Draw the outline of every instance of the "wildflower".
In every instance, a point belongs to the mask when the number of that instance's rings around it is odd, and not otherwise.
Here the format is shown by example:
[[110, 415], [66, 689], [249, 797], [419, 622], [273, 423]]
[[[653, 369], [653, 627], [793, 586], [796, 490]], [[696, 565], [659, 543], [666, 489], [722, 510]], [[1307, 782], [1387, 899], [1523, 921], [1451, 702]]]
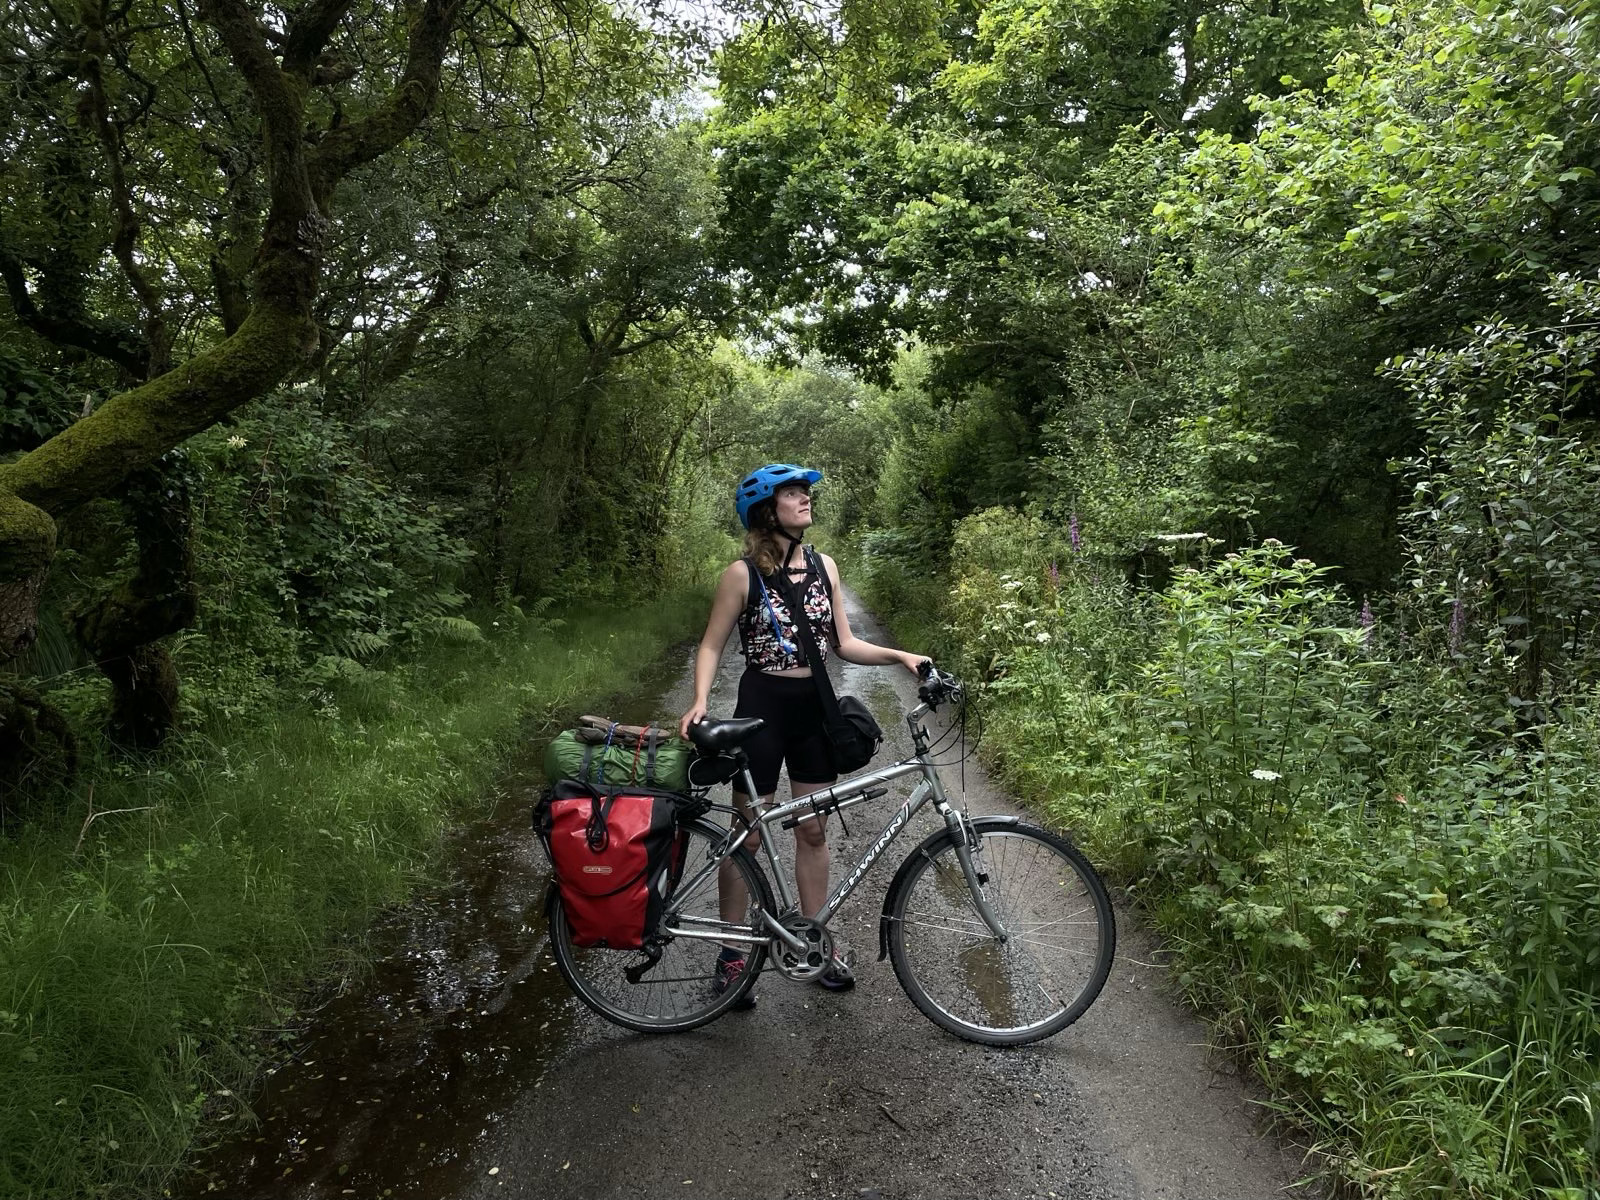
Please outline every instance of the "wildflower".
[[1269, 782], [1274, 782], [1279, 780], [1282, 776], [1278, 772], [1263, 768], [1258, 768], [1251, 771], [1252, 776], [1256, 779]]
[[1047, 572], [1050, 586], [1052, 590], [1056, 590], [1059, 586], [1059, 568], [1053, 560], [1049, 565]]
[[1409, 807], [1408, 802], [1403, 794], [1396, 793], [1393, 800], [1399, 805], [1403, 807]]
[[1360, 615], [1360, 623], [1363, 631], [1362, 638], [1364, 648], [1370, 651], [1375, 641], [1375, 617], [1371, 608], [1370, 599], [1364, 599]]
[[1023, 581], [1013, 579], [1001, 585], [1004, 590], [1014, 591], [1020, 589], [1025, 586]]
[[1038, 624], [1037, 618], [1033, 620], [1030, 620], [1024, 623], [1022, 627], [1024, 629], [1030, 629]]
[[1195, 541], [1205, 539], [1208, 535], [1202, 532], [1191, 532], [1178, 534], [1161, 534], [1155, 535], [1153, 540], [1173, 543]]
[[240, 435], [237, 434], [229, 436], [226, 440], [226, 445], [231, 449], [243, 449], [247, 444], [247, 439]]
[[1069, 515], [1069, 536], [1072, 549], [1075, 553], [1081, 553], [1082, 543], [1079, 523], [1075, 511]]
[[1040, 644], [1047, 644], [1052, 640], [1051, 635], [1047, 632], [1041, 632], [1035, 635], [1035, 641]]

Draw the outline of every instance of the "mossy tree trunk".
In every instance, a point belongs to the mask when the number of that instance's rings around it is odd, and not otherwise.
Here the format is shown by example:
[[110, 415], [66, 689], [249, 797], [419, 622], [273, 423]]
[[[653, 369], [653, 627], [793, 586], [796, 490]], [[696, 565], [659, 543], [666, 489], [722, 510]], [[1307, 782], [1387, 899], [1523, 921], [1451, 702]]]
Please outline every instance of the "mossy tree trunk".
[[0, 833], [12, 822], [35, 815], [30, 803], [52, 791], [51, 786], [75, 774], [78, 749], [73, 731], [62, 713], [35, 690], [14, 677], [0, 676]]
[[[463, 0], [422, 0], [411, 12], [406, 62], [394, 88], [366, 116], [314, 129], [307, 119], [307, 98], [320, 81], [328, 42], [355, 0], [308, 0], [294, 8], [282, 33], [267, 32], [275, 21], [250, 0], [201, 0], [201, 17], [215, 30], [250, 94], [263, 137], [260, 152], [269, 198], [250, 277], [248, 312], [241, 313], [234, 293], [224, 340], [118, 395], [17, 461], [0, 466], [0, 664], [12, 659], [34, 640], [39, 597], [56, 548], [56, 520], [87, 500], [109, 495], [168, 451], [288, 377], [315, 352], [319, 339], [312, 306], [318, 292], [333, 189], [350, 171], [391, 151], [416, 129], [436, 101], [443, 58]], [[17, 317], [36, 328], [51, 319], [43, 306], [34, 305], [23, 273], [7, 270], [6, 283]], [[164, 685], [170, 666], [128, 647], [129, 686]], [[132, 242], [138, 228], [123, 210], [114, 248], [120, 263], [139, 272]], [[86, 635], [112, 647], [127, 642], [108, 614], [91, 620]], [[152, 629], [150, 611], [174, 612], [182, 604], [170, 597], [149, 611], [122, 611], [128, 627]], [[134, 290], [149, 311], [156, 308], [155, 293], [138, 288]], [[39, 330], [73, 343], [75, 330]]]
[[151, 750], [160, 746], [175, 727], [179, 698], [179, 674], [163, 639], [191, 625], [196, 607], [188, 482], [182, 461], [170, 459], [136, 473], [122, 491], [122, 501], [131, 521], [139, 552], [135, 574], [76, 618], [76, 633], [113, 686], [110, 734], [114, 743], [131, 749]]

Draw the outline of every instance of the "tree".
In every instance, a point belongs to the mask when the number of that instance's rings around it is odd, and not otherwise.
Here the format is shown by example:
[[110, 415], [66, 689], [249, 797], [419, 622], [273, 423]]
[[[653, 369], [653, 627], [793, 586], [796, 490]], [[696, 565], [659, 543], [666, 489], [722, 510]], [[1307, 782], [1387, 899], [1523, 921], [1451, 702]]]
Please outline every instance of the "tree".
[[[19, 4], [9, 20], [4, 79], [19, 101], [6, 128], [8, 217], [0, 232], [0, 268], [15, 321], [54, 346], [94, 355], [110, 365], [114, 396], [0, 469], [0, 655], [12, 657], [34, 636], [38, 599], [56, 547], [57, 522], [87, 500], [111, 494], [189, 436], [270, 389], [312, 355], [320, 339], [314, 311], [339, 183], [405, 141], [430, 111], [463, 0], [427, 0], [408, 14], [375, 5], [353, 13], [354, 0], [312, 0], [285, 14], [253, 8], [244, 0], [208, 0], [196, 28], [182, 4], [136, 14], [91, 3], [67, 16], [49, 4]], [[151, 475], [134, 512], [142, 559], [132, 579], [79, 623], [97, 659], [121, 665], [119, 696], [148, 698], [146, 710], [122, 713], [135, 742], [159, 741], [175, 698], [175, 679], [163, 654], [142, 649], [190, 618], [183, 507], [176, 479]], [[218, 321], [213, 321], [190, 282], [204, 238], [198, 213], [209, 214], [212, 237], [207, 260]], [[179, 362], [180, 336], [194, 351]]]

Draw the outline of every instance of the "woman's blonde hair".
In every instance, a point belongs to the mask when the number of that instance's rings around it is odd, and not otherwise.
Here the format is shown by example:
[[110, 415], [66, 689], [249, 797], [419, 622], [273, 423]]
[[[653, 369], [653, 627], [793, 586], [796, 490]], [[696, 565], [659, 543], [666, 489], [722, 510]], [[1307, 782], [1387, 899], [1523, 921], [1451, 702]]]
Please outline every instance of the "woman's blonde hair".
[[775, 499], [768, 498], [753, 506], [749, 513], [749, 526], [743, 542], [743, 556], [752, 560], [761, 574], [770, 576], [779, 570], [786, 556], [786, 545], [780, 544]]

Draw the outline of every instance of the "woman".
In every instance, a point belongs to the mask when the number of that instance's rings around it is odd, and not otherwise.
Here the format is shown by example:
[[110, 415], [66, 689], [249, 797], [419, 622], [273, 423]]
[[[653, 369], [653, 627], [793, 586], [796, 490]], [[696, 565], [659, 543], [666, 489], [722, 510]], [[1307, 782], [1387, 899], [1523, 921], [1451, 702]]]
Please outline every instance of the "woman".
[[[787, 767], [792, 796], [799, 798], [832, 784], [837, 778], [812, 669], [824, 667], [831, 642], [841, 659], [863, 665], [899, 664], [915, 674], [925, 657], [875, 645], [853, 636], [842, 604], [835, 606], [831, 597], [843, 594], [836, 565], [829, 555], [806, 555], [801, 538], [813, 521], [810, 486], [821, 479], [821, 472], [788, 464], [769, 464], [747, 475], [736, 491], [736, 511], [747, 533], [743, 557], [723, 571], [695, 662], [694, 701], [679, 722], [681, 735], [706, 716], [710, 691], [728, 638], [737, 626], [746, 660], [734, 716], [764, 718], [764, 728], [744, 745], [761, 805], [771, 804], [782, 765]], [[819, 910], [828, 896], [829, 859], [825, 817], [796, 825], [795, 874], [802, 912], [809, 917]], [[748, 909], [744, 885], [731, 864], [724, 863], [719, 880], [721, 919], [737, 922]], [[803, 645], [806, 639], [790, 611], [787, 582], [801, 599], [825, 662], [811, 665]], [[744, 950], [724, 946], [717, 964], [716, 991], [724, 992], [745, 968]], [[833, 960], [818, 981], [839, 991], [855, 984], [848, 956], [837, 941]], [[752, 815], [752, 800], [735, 785], [734, 802]], [[810, 567], [807, 559], [819, 560], [828, 577], [826, 584]], [[759, 850], [759, 833], [746, 843], [751, 852]], [[753, 1006], [753, 993], [739, 1007]]]

